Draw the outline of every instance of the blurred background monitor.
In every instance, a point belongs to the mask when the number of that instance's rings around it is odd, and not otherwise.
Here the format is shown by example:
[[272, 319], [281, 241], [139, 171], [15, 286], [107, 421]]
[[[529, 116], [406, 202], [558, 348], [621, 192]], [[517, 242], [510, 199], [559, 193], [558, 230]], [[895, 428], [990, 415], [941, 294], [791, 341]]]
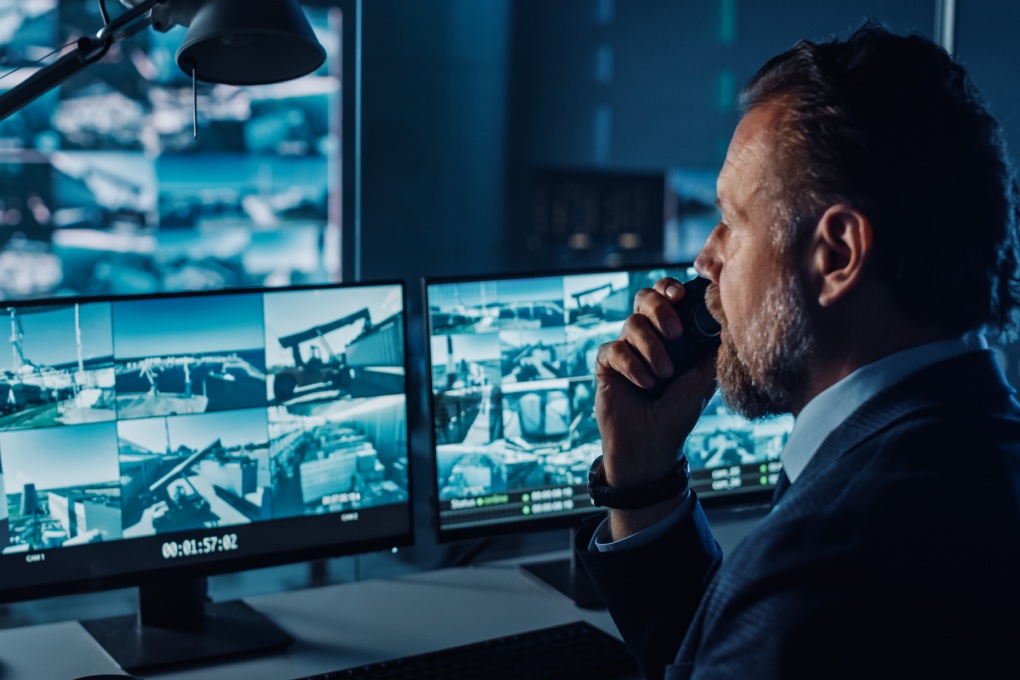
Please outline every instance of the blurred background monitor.
[[[4, 502], [0, 522], [0, 603], [125, 586], [140, 586], [140, 615], [83, 623], [126, 670], [157, 667], [195, 658], [269, 649], [290, 641], [239, 601], [205, 604], [206, 575], [408, 545], [413, 537], [409, 488], [403, 284], [382, 283], [357, 285], [324, 284], [302, 287], [11, 302], [0, 311], [0, 323], [11, 330], [7, 348], [0, 355], [0, 490]], [[172, 652], [158, 646], [160, 640], [171, 642]]]
[[[599, 345], [616, 338], [632, 309], [635, 293], [667, 275], [685, 281], [697, 275], [688, 264], [496, 277], [426, 279], [424, 304], [427, 310], [428, 358], [435, 465], [436, 523], [440, 541], [575, 526], [581, 517], [596, 511], [587, 494], [587, 474], [593, 459], [601, 453], [601, 441], [594, 415], [594, 362]], [[692, 470], [691, 485], [706, 505], [758, 503], [769, 497], [780, 469], [779, 455], [793, 422], [790, 416], [752, 422], [729, 413], [716, 394], [684, 446]]]
[[[354, 23], [347, 11], [355, 2], [307, 0], [301, 5], [327, 55], [324, 65], [304, 78], [271, 85], [240, 87], [197, 83], [197, 140], [194, 135], [192, 82], [174, 62], [186, 28], [179, 26], [165, 33], [146, 29], [113, 46], [102, 60], [0, 122], [0, 299], [83, 294], [124, 294], [246, 286], [271, 286], [340, 280], [341, 225], [353, 222], [353, 202], [339, 198], [352, 195], [354, 144]], [[96, 0], [0, 0], [1, 91], [12, 87], [57, 56], [45, 56], [83, 35], [93, 35], [104, 23]], [[111, 14], [126, 10], [117, 0], [106, 0]]]

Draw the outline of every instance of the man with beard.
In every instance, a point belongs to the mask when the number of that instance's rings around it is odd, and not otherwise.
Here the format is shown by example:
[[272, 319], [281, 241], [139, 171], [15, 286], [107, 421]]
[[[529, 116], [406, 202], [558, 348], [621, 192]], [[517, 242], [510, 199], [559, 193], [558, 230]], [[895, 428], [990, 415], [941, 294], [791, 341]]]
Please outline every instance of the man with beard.
[[[577, 549], [644, 673], [648, 678], [823, 678], [994, 677], [1015, 674], [1014, 648], [1020, 640], [1020, 412], [982, 333], [1006, 329], [1017, 306], [1017, 210], [1014, 184], [1001, 133], [962, 69], [939, 47], [920, 36], [900, 37], [870, 23], [844, 41], [802, 42], [767, 63], [742, 92], [744, 115], [733, 136], [717, 184], [721, 218], [696, 261], [698, 272], [712, 282], [705, 299], [723, 328], [720, 353], [679, 377], [658, 399], [643, 390], [674, 371], [663, 343], [684, 333], [674, 306], [685, 294], [680, 282], [667, 278], [640, 292], [619, 339], [599, 348], [596, 410], [604, 452], [592, 471], [592, 497], [611, 511], [579, 531]], [[772, 510], [724, 560], [694, 491], [689, 490], [677, 455], [717, 383], [730, 409], [753, 418], [790, 411], [797, 419], [781, 458], [783, 471]]]

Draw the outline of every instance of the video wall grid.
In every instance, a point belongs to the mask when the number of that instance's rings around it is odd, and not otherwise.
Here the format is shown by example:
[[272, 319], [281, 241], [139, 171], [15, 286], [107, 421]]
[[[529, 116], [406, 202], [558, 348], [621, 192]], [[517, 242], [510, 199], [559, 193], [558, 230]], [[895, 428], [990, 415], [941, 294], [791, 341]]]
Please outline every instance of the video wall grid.
[[[104, 58], [0, 122], [0, 298], [44, 297], [69, 294], [101, 295], [314, 283], [339, 280], [341, 77], [341, 9], [320, 4], [303, 8], [328, 57], [322, 67], [301, 79], [271, 85], [242, 87], [197, 83], [198, 139], [194, 137], [192, 80], [178, 68], [174, 56], [186, 29], [178, 26], [164, 34], [148, 28], [113, 46]], [[9, 89], [39, 69], [38, 60], [81, 36], [94, 34], [104, 23], [96, 0], [0, 0], [0, 75], [0, 89]], [[113, 14], [125, 10], [118, 2], [106, 3]]]
[[[594, 372], [598, 346], [618, 337], [637, 291], [668, 275], [685, 282], [697, 274], [691, 268], [680, 266], [506, 279], [431, 281], [426, 284], [432, 405], [440, 531], [470, 530], [594, 512], [586, 487], [589, 466], [601, 452], [601, 441], [593, 411], [595, 391]], [[792, 417], [751, 422], [727, 412], [718, 393], [712, 400], [684, 447], [692, 469], [691, 486], [704, 498], [720, 499], [774, 486], [780, 467], [779, 454], [792, 426]]]
[[[356, 523], [359, 512], [408, 502], [403, 303], [402, 286], [396, 284], [348, 288], [315, 288], [233, 294], [171, 296], [2, 308], [0, 323], [10, 330], [6, 351], [0, 352], [0, 490], [5, 500], [0, 516], [0, 548], [4, 554], [27, 554], [66, 546], [244, 525], [270, 520], [337, 513]], [[192, 544], [164, 543], [164, 551]]]

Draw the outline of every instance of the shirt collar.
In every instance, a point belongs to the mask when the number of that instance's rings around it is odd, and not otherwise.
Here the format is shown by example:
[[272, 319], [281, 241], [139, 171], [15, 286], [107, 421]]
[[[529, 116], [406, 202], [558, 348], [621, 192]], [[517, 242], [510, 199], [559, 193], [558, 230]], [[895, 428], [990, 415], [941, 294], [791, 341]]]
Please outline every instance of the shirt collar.
[[897, 352], [860, 368], [820, 393], [805, 406], [797, 417], [786, 444], [780, 455], [783, 467], [791, 482], [795, 482], [828, 435], [867, 400], [910, 375], [932, 364], [969, 352], [988, 348], [983, 334], [975, 332], [956, 339], [932, 342]]

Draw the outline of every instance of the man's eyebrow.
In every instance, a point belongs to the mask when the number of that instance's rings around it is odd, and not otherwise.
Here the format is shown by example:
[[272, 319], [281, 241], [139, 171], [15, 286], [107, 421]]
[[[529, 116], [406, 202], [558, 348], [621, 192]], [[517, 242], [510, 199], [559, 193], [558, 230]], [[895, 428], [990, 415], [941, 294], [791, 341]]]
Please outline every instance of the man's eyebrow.
[[746, 212], [742, 210], [737, 206], [725, 200], [725, 196], [718, 196], [715, 201], [715, 205], [721, 211], [732, 213], [739, 219], [746, 219]]

